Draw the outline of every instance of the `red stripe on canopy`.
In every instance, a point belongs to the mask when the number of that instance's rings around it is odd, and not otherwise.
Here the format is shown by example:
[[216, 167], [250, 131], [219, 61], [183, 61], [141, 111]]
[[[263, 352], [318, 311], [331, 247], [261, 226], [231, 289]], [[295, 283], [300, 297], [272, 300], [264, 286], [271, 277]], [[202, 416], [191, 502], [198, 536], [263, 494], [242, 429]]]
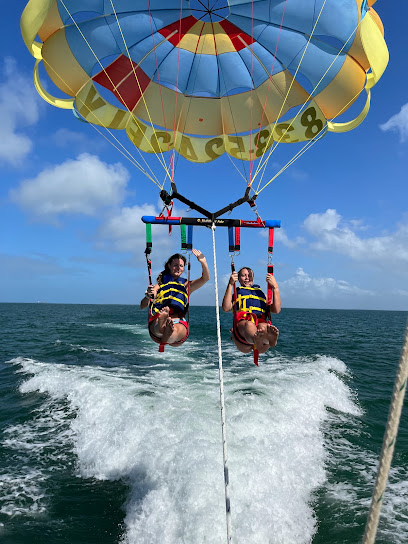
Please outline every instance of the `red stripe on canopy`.
[[132, 111], [140, 99], [144, 91], [151, 81], [144, 71], [139, 67], [125, 55], [121, 55], [107, 67], [92, 78], [95, 82], [110, 90], [125, 107]]
[[222, 28], [229, 37], [235, 49], [238, 51], [255, 42], [255, 40], [248, 35], [233, 24], [227, 20], [224, 20], [219, 23]]
[[193, 16], [189, 16], [180, 20], [178, 20], [171, 24], [159, 30], [159, 32], [162, 36], [167, 37], [171, 34], [176, 31], [176, 33], [168, 40], [172, 45], [177, 46], [182, 39], [189, 30], [197, 23], [197, 19]]

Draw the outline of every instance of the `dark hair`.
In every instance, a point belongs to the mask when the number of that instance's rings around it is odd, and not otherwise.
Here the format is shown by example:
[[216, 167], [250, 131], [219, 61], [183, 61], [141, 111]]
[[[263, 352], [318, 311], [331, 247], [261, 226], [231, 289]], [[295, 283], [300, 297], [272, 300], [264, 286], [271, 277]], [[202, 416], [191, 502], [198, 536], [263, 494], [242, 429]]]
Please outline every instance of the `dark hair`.
[[249, 273], [252, 279], [253, 282], [254, 277], [254, 273], [252, 269], [249, 267], [245, 267], [247, 266], [243, 267], [238, 271], [238, 279], [241, 274], [241, 273], [244, 269], [248, 270]]
[[181, 254], [177, 253], [169, 257], [167, 261], [165, 262], [164, 266], [164, 270], [160, 272], [157, 278], [157, 282], [160, 286], [164, 275], [169, 275], [170, 273], [170, 268], [171, 262], [175, 259], [182, 259], [184, 263], [185, 266], [187, 261], [187, 260], [185, 256]]

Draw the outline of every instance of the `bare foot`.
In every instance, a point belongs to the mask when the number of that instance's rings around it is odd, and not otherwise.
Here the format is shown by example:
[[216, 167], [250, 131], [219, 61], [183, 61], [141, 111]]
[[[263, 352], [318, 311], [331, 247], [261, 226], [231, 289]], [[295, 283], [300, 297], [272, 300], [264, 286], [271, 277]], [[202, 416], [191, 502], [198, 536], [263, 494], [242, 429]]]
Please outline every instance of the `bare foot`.
[[277, 343], [279, 332], [278, 328], [273, 325], [269, 324], [267, 326], [267, 332], [269, 340], [269, 343], [271, 347], [275, 347]]
[[171, 318], [169, 317], [167, 317], [163, 334], [162, 339], [161, 339], [163, 343], [167, 343], [172, 334], [174, 330], [174, 324]]
[[269, 349], [270, 345], [269, 339], [266, 328], [264, 327], [259, 327], [254, 335], [254, 346], [259, 352], [260, 353], [264, 353]]
[[170, 310], [167, 306], [163, 308], [162, 308], [157, 319], [159, 330], [157, 331], [161, 334], [164, 334], [165, 329], [167, 321], [169, 317]]

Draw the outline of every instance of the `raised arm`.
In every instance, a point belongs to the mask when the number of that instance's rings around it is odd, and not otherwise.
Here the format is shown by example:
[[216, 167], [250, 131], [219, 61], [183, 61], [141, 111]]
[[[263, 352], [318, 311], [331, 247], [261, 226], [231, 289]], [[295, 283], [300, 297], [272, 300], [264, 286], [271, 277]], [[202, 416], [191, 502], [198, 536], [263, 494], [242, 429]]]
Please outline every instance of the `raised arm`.
[[273, 275], [268, 273], [266, 276], [266, 280], [268, 284], [272, 287], [273, 296], [272, 297], [271, 312], [274, 313], [279, 313], [281, 310], [281, 300], [279, 291], [279, 287], [275, 278]]
[[194, 249], [192, 251], [195, 256], [196, 256], [202, 267], [202, 276], [195, 280], [190, 281], [190, 294], [201, 287], [209, 280], [210, 276], [208, 267], [205, 256], [198, 250]]
[[226, 290], [222, 303], [222, 307], [223, 311], [228, 312], [232, 310], [232, 295], [233, 287], [236, 281], [238, 281], [238, 274], [235, 272], [231, 274]]

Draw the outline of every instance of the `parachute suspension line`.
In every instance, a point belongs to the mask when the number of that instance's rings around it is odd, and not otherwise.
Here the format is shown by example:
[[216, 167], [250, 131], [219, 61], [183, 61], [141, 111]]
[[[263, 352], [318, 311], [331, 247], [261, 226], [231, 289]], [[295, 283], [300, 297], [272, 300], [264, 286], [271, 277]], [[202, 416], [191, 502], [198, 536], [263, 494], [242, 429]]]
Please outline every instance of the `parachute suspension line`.
[[213, 249], [214, 271], [215, 295], [216, 313], [217, 333], [219, 368], [220, 407], [221, 413], [222, 438], [223, 452], [224, 481], [225, 493], [226, 518], [227, 530], [227, 544], [231, 544], [232, 540], [232, 532], [229, 487], [229, 473], [228, 466], [227, 445], [225, 415], [224, 392], [222, 357], [221, 338], [221, 333], [219, 308], [218, 286], [216, 256], [215, 239], [215, 223], [213, 222], [211, 227], [212, 233]]
[[[341, 54], [361, 24], [361, 19], [360, 21], [348, 38], [345, 43], [331, 63], [306, 99], [296, 115], [292, 120], [290, 125], [286, 129], [269, 153], [267, 157], [263, 162], [262, 166], [260, 164], [254, 177], [258, 175], [260, 168], [263, 167], [269, 160], [271, 156], [275, 151], [277, 146], [281, 143], [283, 139], [290, 129], [295, 121], [302, 112], [318, 87], [337, 59]], [[346, 105], [342, 107], [336, 115], [331, 120], [336, 119], [342, 112], [346, 110], [351, 103], [359, 96], [360, 92], [358, 92]], [[262, 181], [263, 173], [258, 184], [257, 190], [254, 192], [259, 195], [259, 188]], [[320, 134], [325, 135], [326, 131], [322, 130], [315, 135], [317, 136]], [[274, 176], [270, 181], [272, 181], [278, 176]], [[266, 146], [267, 147], [269, 145], [270, 137]], [[308, 142], [316, 140], [314, 138]], [[294, 76], [296, 76], [297, 70]], [[309, 148], [308, 146], [305, 151]], [[299, 70], [300, 62], [298, 68]], [[273, 131], [272, 129], [271, 136]]]
[[[160, 188], [161, 188], [159, 181], [139, 149], [137, 150], [141, 158], [151, 173], [151, 176], [146, 171], [132, 154], [116, 137], [111, 131], [96, 114], [86, 103], [79, 99], [78, 99], [82, 104], [98, 121], [101, 126], [109, 133], [113, 140], [117, 141], [118, 147], [110, 140], [92, 123], [88, 123], [130, 162], [155, 184]], [[73, 91], [69, 84], [65, 81], [45, 59], [42, 59], [43, 62], [67, 88]], [[119, 145], [124, 151], [118, 148]]]
[[[201, 47], [201, 54], [204, 47], [204, 41], [200, 39], [204, 28], [204, 24], [203, 24], [198, 37], [194, 55], [196, 55], [198, 50], [199, 43], [202, 42]], [[187, 111], [185, 115], [185, 120], [183, 128], [181, 132], [184, 133], [188, 118], [191, 106], [192, 96], [188, 97], [188, 104]], [[197, 66], [194, 83], [195, 83], [199, 72], [199, 68], [201, 61], [202, 56], [200, 54]], [[174, 162], [174, 173], [176, 169], [180, 157], [180, 154], [178, 153], [176, 158]], [[187, 85], [188, 85], [192, 72], [194, 61], [191, 66], [190, 72], [187, 81]], [[179, 130], [181, 118], [180, 114], [177, 124], [177, 130]], [[183, 100], [187, 100], [186, 96]], [[193, 84], [193, 89], [195, 86]]]
[[[308, 141], [301, 150], [300, 150], [276, 173], [260, 190], [258, 184], [257, 192], [254, 194], [258, 195], [271, 183], [278, 177], [295, 162], [307, 151], [321, 139], [325, 134], [325, 132], [317, 134], [319, 135], [313, 139]], [[262, 176], [263, 177], [264, 173], [263, 172]]]
[[130, 153], [122, 143], [118, 141], [116, 137], [110, 132], [110, 130], [104, 127], [110, 134], [118, 143], [120, 145], [125, 149], [126, 153], [125, 153], [116, 145], [106, 137], [106, 135], [93, 124], [91, 124], [92, 128], [98, 132], [102, 136], [134, 166], [149, 179], [159, 188], [161, 189], [161, 186], [158, 180], [148, 164], [146, 163], [152, 175], [149, 175], [147, 172]]
[[[313, 139], [308, 141], [301, 150], [292, 157], [286, 164], [286, 165], [279, 170], [260, 190], [259, 188], [261, 183], [265, 172], [265, 169], [269, 156], [263, 165], [264, 171], [258, 184], [257, 190], [254, 192], [257, 196], [272, 182], [297, 160], [327, 133], [324, 131], [320, 131]], [[336, 119], [343, 111], [347, 109], [350, 104], [359, 96], [360, 92], [351, 99], [349, 101], [332, 119]]]
[[[239, 156], [242, 151], [244, 151], [241, 144], [241, 140], [237, 137], [232, 136], [228, 135], [229, 140], [231, 143], [231, 138], [235, 138], [235, 142], [232, 139], [233, 143], [237, 144], [237, 148], [234, 149], [235, 153], [235, 158], [240, 159], [243, 169], [245, 182], [248, 189], [249, 185], [248, 181], [249, 179], [249, 175], [246, 170], [246, 162], [243, 158]], [[230, 112], [230, 117], [234, 126], [235, 134], [238, 133], [234, 117], [232, 113], [232, 109], [231, 104], [230, 97], [227, 93], [226, 95]], [[227, 89], [227, 86], [223, 70], [221, 68], [220, 63], [217, 63], [217, 68], [219, 73], [223, 79], [225, 88]], [[217, 56], [217, 44], [215, 38], [213, 23], [212, 22], [214, 45], [216, 54]]]
[[[157, 76], [158, 78], [159, 90], [162, 109], [163, 118], [164, 122], [164, 126], [166, 133], [168, 132], [164, 107], [164, 103], [163, 99], [159, 68], [157, 56], [157, 50], [156, 52], [157, 47], [155, 44], [154, 33], [153, 28], [152, 17], [150, 7], [150, 0], [148, 0], [148, 9], [150, 22], [151, 34], [155, 59]], [[174, 173], [172, 167], [170, 147], [168, 151], [169, 153], [169, 159], [170, 165], [171, 179], [175, 178], [174, 177]], [[166, 175], [162, 188], [163, 188], [166, 180]], [[173, 139], [175, 139], [175, 134], [173, 134]]]
[[[250, 119], [250, 140], [252, 143], [252, 134], [253, 134], [252, 130], [253, 124], [253, 90], [254, 86], [253, 79], [253, 58], [254, 60], [253, 44], [254, 42], [253, 37], [254, 25], [253, 27], [254, 15], [253, 7], [254, 0], [252, 0], [251, 5], [251, 40], [252, 42], [250, 47], [251, 55], [251, 91], [250, 96], [251, 96]], [[250, 158], [248, 184], [250, 188], [252, 184], [252, 175], [254, 163], [252, 159], [252, 154], [256, 152], [250, 145]]]
[[[150, 112], [143, 94], [139, 79], [136, 73], [136, 69], [131, 59], [131, 56], [129, 52], [125, 37], [123, 33], [122, 28], [115, 9], [113, 0], [109, 0], [112, 7], [115, 17], [127, 54], [129, 61], [131, 64], [134, 77], [139, 89], [140, 94], [148, 116], [150, 124], [151, 124], [156, 141], [158, 149], [160, 150], [160, 155], [162, 160], [159, 160], [171, 180], [171, 177], [166, 164], [159, 142], [155, 128], [153, 124]], [[129, 112], [132, 114], [132, 118], [136, 121], [136, 119], [132, 112]], [[153, 146], [150, 141], [151, 148], [154, 150]], [[106, 75], [106, 71], [104, 70], [104, 71]], [[112, 85], [114, 83], [111, 81]]]
[[[324, 8], [327, 1], [328, 0], [324, 0], [322, 6], [318, 15], [307, 43], [300, 59], [294, 75], [287, 91], [279, 112], [275, 121], [274, 126], [267, 141], [266, 148], [267, 148], [273, 136], [274, 131], [280, 117], [289, 95], [302, 62], [312, 38]], [[264, 162], [261, 157], [261, 160], [257, 168], [255, 173], [254, 178], [256, 177], [261, 165]], [[280, 142], [284, 136], [282, 135], [279, 141]], [[304, 106], [306, 102], [302, 105]], [[269, 153], [268, 160], [270, 156]], [[284, 134], [286, 134], [287, 130]], [[276, 145], [274, 149], [276, 149]]]
[[262, 173], [260, 175], [260, 180], [256, 189], [254, 192], [258, 197], [259, 191], [260, 193], [259, 188], [261, 183], [264, 175], [265, 174], [268, 163], [267, 161], [265, 162], [264, 162], [259, 171], [258, 174], [259, 176], [259, 173], [262, 169]]
[[[175, 180], [174, 179], [174, 172], [175, 150], [175, 140], [177, 121], [177, 110], [178, 92], [176, 92], [175, 101], [174, 113], [173, 130], [173, 147], [170, 160], [171, 168], [171, 181]], [[178, 47], [177, 65], [176, 82], [176, 89], [178, 89], [179, 74], [180, 62], [180, 47]], [[183, 35], [181, 32], [182, 24], [182, 16], [183, 0], [180, 0], [180, 7], [179, 30], [179, 36]]]
[[[254, 143], [257, 145], [260, 139], [263, 122], [265, 115], [267, 103], [268, 96], [272, 79], [273, 72], [277, 54], [281, 32], [285, 15], [287, 0], [285, 0], [277, 39], [274, 55], [272, 66], [270, 72], [267, 70], [261, 60], [257, 57], [256, 57], [258, 61], [263, 67], [265, 71], [268, 75], [268, 85], [264, 102], [262, 110], [262, 115], [257, 136], [255, 138]], [[251, 186], [252, 184], [252, 176], [253, 166], [252, 164], [251, 171]], [[240, 40], [245, 43], [243, 39], [239, 36]], [[256, 158], [256, 154], [253, 160], [253, 165]], [[254, 55], [252, 47], [252, 55]]]
[[[111, 84], [113, 89], [117, 92], [120, 99], [125, 105], [126, 108], [139, 128], [139, 123], [137, 119], [126, 105], [126, 101], [124, 101], [119, 91], [104, 67], [93, 49], [83, 33], [76, 22], [63, 0], [60, 0], [61, 3], [74, 24], [79, 33], [101, 67], [105, 75]], [[168, 172], [166, 164], [162, 156], [163, 163], [157, 155], [156, 156], [160, 163], [167, 173]], [[149, 116], [150, 122], [151, 122], [150, 116], [143, 94], [141, 93], [142, 98], [145, 104], [146, 109]], [[143, 136], [149, 144], [154, 152], [154, 148], [151, 142], [150, 142], [143, 133]], [[120, 25], [115, 12], [115, 14], [119, 29], [122, 32]], [[133, 72], [135, 73], [135, 69], [132, 63]], [[154, 127], [152, 126], [154, 134], [156, 134]], [[115, 10], [111, 0], [112, 9]], [[137, 78], [136, 79], [139, 86], [140, 91], [140, 85]], [[125, 41], [124, 43], [127, 50], [127, 47]], [[129, 56], [128, 49], [127, 51]], [[130, 55], [129, 60], [130, 62]], [[122, 36], [123, 39], [123, 33]], [[157, 141], [157, 135], [156, 138]]]
[[375, 541], [382, 503], [383, 498], [387, 482], [395, 446], [407, 384], [408, 374], [408, 326], [406, 327], [405, 340], [398, 368], [387, 422], [379, 464], [377, 476], [368, 518], [363, 539], [363, 544], [373, 544]]
[[235, 163], [232, 159], [229, 153], [226, 153], [227, 156], [231, 163], [238, 173], [240, 177], [242, 177], [246, 184], [248, 181], [246, 177], [239, 169]]

